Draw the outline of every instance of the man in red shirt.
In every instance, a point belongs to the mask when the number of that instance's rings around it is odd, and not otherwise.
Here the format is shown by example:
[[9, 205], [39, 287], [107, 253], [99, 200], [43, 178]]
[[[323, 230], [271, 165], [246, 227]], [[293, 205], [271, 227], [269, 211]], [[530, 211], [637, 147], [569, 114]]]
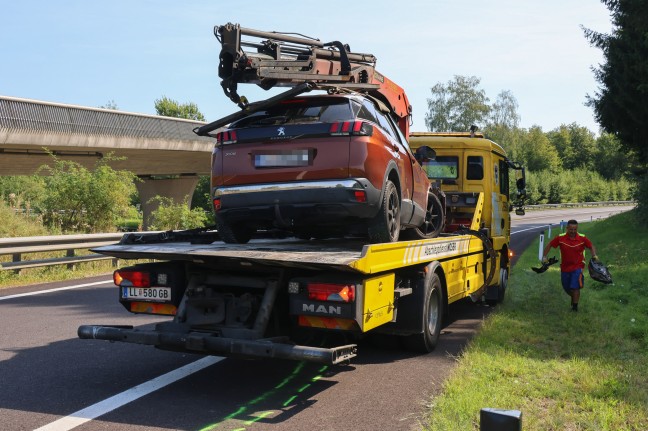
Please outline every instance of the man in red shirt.
[[571, 303], [572, 311], [577, 311], [580, 294], [580, 290], [583, 286], [584, 281], [583, 272], [585, 264], [584, 252], [585, 248], [589, 248], [592, 255], [592, 259], [598, 260], [596, 249], [589, 239], [577, 232], [578, 222], [572, 219], [567, 222], [566, 233], [558, 235], [551, 240], [545, 248], [543, 252], [543, 263], [547, 263], [547, 255], [550, 249], [559, 247], [561, 256], [561, 279], [563, 288], [567, 294], [571, 296]]

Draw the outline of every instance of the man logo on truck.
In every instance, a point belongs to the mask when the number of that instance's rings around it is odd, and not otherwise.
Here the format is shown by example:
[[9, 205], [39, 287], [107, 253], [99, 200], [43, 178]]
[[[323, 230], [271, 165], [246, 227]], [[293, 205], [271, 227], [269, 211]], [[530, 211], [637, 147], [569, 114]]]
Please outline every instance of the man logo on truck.
[[302, 312], [312, 312], [328, 314], [332, 314], [341, 315], [342, 311], [340, 306], [329, 305], [328, 308], [324, 305], [318, 305], [316, 309], [315, 304], [302, 304]]

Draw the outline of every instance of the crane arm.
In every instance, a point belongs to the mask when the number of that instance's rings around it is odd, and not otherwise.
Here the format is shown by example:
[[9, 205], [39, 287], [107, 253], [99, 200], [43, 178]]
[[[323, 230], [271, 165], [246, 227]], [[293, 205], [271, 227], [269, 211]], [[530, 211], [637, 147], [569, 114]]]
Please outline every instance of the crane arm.
[[237, 24], [228, 23], [214, 28], [214, 33], [221, 44], [218, 73], [221, 80], [221, 85], [226, 95], [243, 110], [249, 110], [249, 103], [245, 97], [238, 94], [238, 83], [256, 84], [266, 90], [275, 87], [295, 87], [308, 82], [315, 88], [331, 91], [344, 89], [366, 93], [382, 101], [390, 110], [404, 135], [409, 136], [409, 121], [411, 114], [411, 107], [403, 88], [375, 70], [376, 58], [373, 54], [351, 52], [349, 46], [337, 41], [324, 43], [319, 40], [305, 36], [274, 32], [267, 32], [244, 28]]

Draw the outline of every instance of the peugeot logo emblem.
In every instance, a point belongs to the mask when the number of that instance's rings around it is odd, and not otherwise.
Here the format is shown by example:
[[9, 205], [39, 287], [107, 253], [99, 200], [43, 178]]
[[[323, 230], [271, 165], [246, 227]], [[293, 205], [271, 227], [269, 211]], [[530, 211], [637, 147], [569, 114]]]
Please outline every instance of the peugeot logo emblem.
[[285, 128], [283, 127], [281, 127], [277, 129], [278, 135], [279, 136], [285, 136]]

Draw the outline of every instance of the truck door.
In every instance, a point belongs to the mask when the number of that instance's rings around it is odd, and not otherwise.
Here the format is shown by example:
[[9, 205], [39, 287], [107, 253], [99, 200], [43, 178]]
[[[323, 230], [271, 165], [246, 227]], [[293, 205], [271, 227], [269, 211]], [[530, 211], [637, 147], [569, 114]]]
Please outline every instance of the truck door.
[[493, 217], [491, 223], [491, 236], [508, 238], [510, 234], [509, 189], [509, 174], [508, 165], [504, 159], [498, 157], [494, 157], [493, 164], [493, 173], [494, 185], [492, 195]]

